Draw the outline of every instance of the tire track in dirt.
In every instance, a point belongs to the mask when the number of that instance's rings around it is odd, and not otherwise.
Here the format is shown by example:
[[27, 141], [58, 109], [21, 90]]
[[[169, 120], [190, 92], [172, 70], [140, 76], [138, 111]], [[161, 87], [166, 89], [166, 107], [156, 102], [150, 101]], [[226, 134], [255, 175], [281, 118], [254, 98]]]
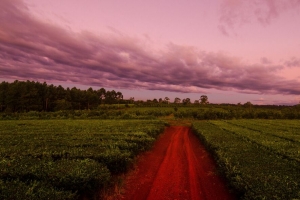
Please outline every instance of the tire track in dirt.
[[174, 126], [172, 127], [168, 127], [155, 144], [152, 150], [143, 154], [138, 160], [135, 170], [129, 174], [125, 182], [125, 188], [123, 196], [119, 199], [138, 200], [142, 200], [146, 199], [150, 200], [169, 199], [190, 199], [197, 200], [204, 199], [208, 200], [213, 199], [220, 199], [224, 200], [229, 199], [235, 199], [233, 195], [229, 193], [227, 188], [221, 179], [216, 173], [215, 165], [210, 155], [208, 154], [203, 146], [192, 132], [189, 127], [179, 126]]

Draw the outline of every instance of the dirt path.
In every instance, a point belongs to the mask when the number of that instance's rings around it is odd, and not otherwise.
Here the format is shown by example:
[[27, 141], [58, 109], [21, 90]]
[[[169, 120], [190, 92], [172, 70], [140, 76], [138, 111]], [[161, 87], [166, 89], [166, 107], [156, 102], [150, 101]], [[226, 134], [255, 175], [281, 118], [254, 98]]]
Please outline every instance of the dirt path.
[[153, 149], [141, 156], [134, 171], [129, 175], [125, 182], [125, 188], [124, 193], [121, 199], [136, 200], [142, 200], [146, 199], [150, 200], [169, 199], [175, 200], [188, 199], [196, 200], [201, 199], [213, 199], [220, 200], [233, 199], [233, 197], [228, 191], [221, 179], [216, 175], [214, 163], [212, 159], [205, 150], [196, 137], [191, 132], [190, 128], [182, 126], [174, 126], [166, 129], [165, 131], [155, 144]]

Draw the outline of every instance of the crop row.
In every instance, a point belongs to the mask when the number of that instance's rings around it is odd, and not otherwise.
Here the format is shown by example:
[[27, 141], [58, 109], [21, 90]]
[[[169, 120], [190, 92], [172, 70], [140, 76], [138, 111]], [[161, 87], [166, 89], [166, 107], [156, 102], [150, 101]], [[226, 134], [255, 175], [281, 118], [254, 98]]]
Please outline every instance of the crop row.
[[283, 139], [290, 140], [294, 142], [300, 142], [300, 124], [298, 120], [265, 120], [261, 121], [255, 120], [239, 120], [236, 124], [234, 120], [230, 122], [230, 123], [247, 128], [252, 130], [266, 133], [279, 137]]
[[169, 115], [173, 112], [174, 108], [123, 108], [114, 107], [112, 108], [103, 108], [96, 110], [64, 110], [53, 112], [44, 112], [32, 111], [21, 113], [0, 113], [0, 120], [16, 120], [14, 119], [23, 120], [49, 119], [111, 119], [109, 120], [116, 119], [120, 120], [125, 119], [137, 119], [141, 120], [146, 119], [154, 119], [157, 117], [165, 116]]
[[261, 129], [257, 128], [253, 124], [253, 129], [250, 125], [245, 125], [245, 120], [241, 122], [235, 120], [233, 121], [212, 121], [212, 123], [220, 128], [244, 138], [244, 139], [256, 144], [273, 152], [284, 157], [295, 160], [300, 162], [300, 143], [295, 140], [290, 139], [285, 136], [285, 132], [279, 132], [278, 131], [276, 135], [276, 129], [269, 127], [268, 129], [261, 128]]
[[[242, 121], [236, 120], [231, 123], [220, 121], [201, 121], [193, 123], [193, 129], [195, 133], [204, 143], [216, 158], [220, 169], [229, 181], [230, 185], [237, 191], [240, 199], [298, 199], [300, 196], [300, 167], [297, 153], [291, 154], [295, 149], [291, 151], [285, 146], [284, 139], [278, 140], [279, 138], [263, 132], [263, 130], [257, 131], [243, 127], [247, 121]], [[291, 146], [297, 146], [296, 142], [289, 141]], [[255, 120], [259, 124], [264, 121]], [[256, 128], [258, 127], [248, 125], [248, 127]], [[288, 158], [281, 155], [288, 155]]]
[[[19, 120], [17, 121], [0, 121], [0, 199], [9, 199], [23, 195], [25, 199], [43, 199], [43, 197], [52, 194], [58, 194], [54, 199], [71, 199], [78, 195], [86, 193], [92, 194], [97, 189], [102, 188], [109, 184], [111, 175], [122, 173], [128, 170], [134, 159], [137, 154], [150, 148], [152, 144], [165, 125], [163, 122], [150, 120], [65, 120]], [[22, 188], [17, 193], [12, 185], [18, 185]]]

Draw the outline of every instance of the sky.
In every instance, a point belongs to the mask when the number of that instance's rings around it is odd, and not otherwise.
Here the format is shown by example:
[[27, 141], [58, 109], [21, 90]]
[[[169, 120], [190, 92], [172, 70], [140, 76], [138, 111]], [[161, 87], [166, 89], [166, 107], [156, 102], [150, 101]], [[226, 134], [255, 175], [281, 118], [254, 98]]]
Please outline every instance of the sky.
[[207, 95], [210, 103], [245, 103], [249, 101], [254, 104], [294, 105], [300, 103], [300, 0], [187, 0], [153, 0], [149, 1], [131, 0], [122, 1], [116, 0], [0, 0], [0, 81], [28, 80], [84, 89], [91, 87], [95, 89], [103, 88], [122, 92], [125, 98], [134, 97], [141, 100], [169, 97], [171, 101], [176, 97], [189, 98], [193, 101], [199, 99], [201, 95]]

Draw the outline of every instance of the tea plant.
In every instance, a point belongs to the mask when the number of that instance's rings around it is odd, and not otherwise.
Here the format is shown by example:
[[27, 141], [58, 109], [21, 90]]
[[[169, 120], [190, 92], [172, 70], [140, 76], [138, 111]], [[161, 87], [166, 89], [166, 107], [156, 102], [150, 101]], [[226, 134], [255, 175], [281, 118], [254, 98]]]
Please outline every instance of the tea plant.
[[[92, 193], [104, 187], [109, 184], [112, 175], [126, 172], [129, 168], [137, 154], [150, 148], [157, 137], [163, 130], [165, 123], [157, 120], [43, 120], [16, 120], [14, 121], [0, 121], [0, 199], [17, 199], [15, 195], [24, 195], [24, 198], [33, 199], [43, 198], [60, 199], [68, 199], [86, 193]], [[12, 185], [20, 190], [16, 193]], [[46, 196], [51, 192], [56, 196]]]
[[[299, 151], [300, 147], [298, 142], [274, 136], [273, 132], [277, 131], [276, 127], [272, 126], [262, 125], [270, 121], [258, 120], [249, 121], [247, 120], [234, 120], [232, 121], [199, 121], [193, 123], [193, 129], [196, 134], [205, 144], [215, 157], [221, 170], [228, 180], [230, 184], [238, 193], [240, 199], [300, 199], [300, 173]], [[298, 121], [288, 121], [294, 124], [294, 128], [300, 128]], [[270, 123], [280, 123], [281, 121], [274, 120]], [[291, 130], [287, 125], [286, 129]], [[288, 143], [291, 147], [289, 150]], [[279, 131], [275, 134], [279, 135]], [[267, 127], [266, 129], [261, 127]], [[283, 123], [281, 126], [284, 127]]]

